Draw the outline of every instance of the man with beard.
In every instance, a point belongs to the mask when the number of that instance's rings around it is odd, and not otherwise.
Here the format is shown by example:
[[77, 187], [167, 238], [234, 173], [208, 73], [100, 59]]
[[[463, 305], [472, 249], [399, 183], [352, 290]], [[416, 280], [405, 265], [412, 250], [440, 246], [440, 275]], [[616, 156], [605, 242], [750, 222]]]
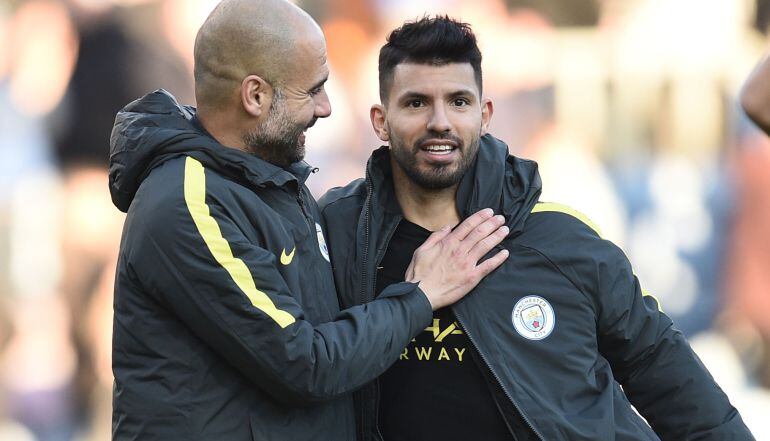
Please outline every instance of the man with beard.
[[195, 81], [198, 110], [178, 105], [172, 96], [160, 90], [130, 104], [118, 114], [111, 137], [110, 188], [115, 206], [127, 212], [115, 284], [113, 354], [114, 388], [113, 439], [174, 440], [355, 440], [355, 426], [351, 391], [375, 378], [397, 359], [402, 347], [431, 321], [432, 310], [458, 300], [507, 257], [505, 251], [477, 264], [508, 233], [502, 219], [483, 209], [453, 231], [442, 229], [417, 250], [404, 280], [385, 289], [379, 300], [340, 311], [317, 207], [304, 184], [311, 168], [303, 162], [306, 129], [331, 112], [324, 86], [328, 74], [324, 38], [318, 25], [303, 11], [284, 0], [225, 0], [214, 10], [198, 33], [195, 46]]
[[[320, 202], [327, 223], [331, 258], [344, 308], [385, 295], [385, 286], [402, 280], [412, 252], [444, 224], [456, 225], [480, 207], [491, 207], [505, 217], [510, 233], [500, 246], [512, 256], [474, 290], [478, 292], [449, 307], [435, 310], [432, 323], [403, 349], [399, 360], [374, 383], [356, 393], [359, 440], [620, 440], [753, 439], [739, 415], [653, 298], [644, 294], [623, 252], [600, 236], [596, 227], [581, 214], [558, 204], [538, 202], [541, 186], [536, 163], [511, 156], [503, 142], [485, 134], [494, 109], [491, 100], [482, 97], [481, 55], [470, 27], [443, 16], [406, 23], [391, 33], [379, 56], [380, 104], [373, 105], [370, 116], [377, 137], [389, 144], [373, 152], [364, 179], [327, 193]], [[648, 424], [632, 409], [631, 402], [646, 419]]]

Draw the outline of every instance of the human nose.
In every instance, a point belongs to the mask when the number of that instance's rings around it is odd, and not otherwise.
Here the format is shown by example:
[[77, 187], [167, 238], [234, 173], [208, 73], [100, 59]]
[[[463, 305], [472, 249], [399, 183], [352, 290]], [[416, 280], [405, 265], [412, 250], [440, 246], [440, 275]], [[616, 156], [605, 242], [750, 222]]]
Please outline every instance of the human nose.
[[448, 118], [446, 111], [443, 106], [435, 106], [431, 115], [431, 117], [428, 123], [427, 130], [435, 132], [447, 132], [451, 130], [451, 124]]
[[318, 95], [315, 104], [315, 109], [314, 116], [317, 118], [325, 118], [331, 115], [331, 105], [327, 94], [325, 90], [322, 90]]

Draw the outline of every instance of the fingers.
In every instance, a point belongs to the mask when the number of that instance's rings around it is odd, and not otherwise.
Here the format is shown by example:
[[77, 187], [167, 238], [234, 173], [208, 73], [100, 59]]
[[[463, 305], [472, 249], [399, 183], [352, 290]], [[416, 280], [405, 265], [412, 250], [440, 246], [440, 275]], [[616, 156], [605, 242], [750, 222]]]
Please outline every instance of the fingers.
[[452, 238], [460, 241], [464, 239], [475, 229], [485, 221], [493, 216], [494, 213], [492, 209], [487, 208], [479, 211], [469, 217], [457, 226], [451, 234]]
[[476, 243], [469, 251], [470, 258], [475, 262], [479, 260], [505, 239], [509, 233], [509, 230], [507, 226], [501, 226], [492, 233], [488, 235]]
[[414, 281], [415, 273], [415, 261], [418, 257], [417, 256], [433, 247], [447, 236], [451, 231], [451, 226], [444, 226], [442, 229], [432, 233], [424, 243], [419, 247], [415, 251], [405, 273], [405, 281]]
[[450, 226], [445, 226], [440, 230], [433, 232], [428, 238], [418, 249], [427, 249], [432, 247], [443, 239], [447, 236], [452, 232]]
[[478, 276], [478, 280], [479, 280], [486, 276], [497, 268], [508, 258], [509, 254], [508, 250], [502, 250], [496, 254], [492, 257], [486, 260], [477, 266]]
[[[501, 215], [497, 215], [486, 220], [475, 228], [459, 243], [458, 248], [460, 252], [469, 252], [478, 244], [489, 236], [494, 234], [502, 226], [505, 221], [504, 217]], [[500, 242], [498, 240], [495, 244]]]

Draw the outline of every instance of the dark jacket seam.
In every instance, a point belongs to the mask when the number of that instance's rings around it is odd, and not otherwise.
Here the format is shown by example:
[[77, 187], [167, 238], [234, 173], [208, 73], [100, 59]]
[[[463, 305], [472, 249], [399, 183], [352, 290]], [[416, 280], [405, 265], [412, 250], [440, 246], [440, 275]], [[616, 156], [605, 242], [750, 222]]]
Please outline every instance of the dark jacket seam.
[[357, 191], [355, 193], [339, 197], [333, 200], [326, 203], [321, 207], [319, 207], [322, 215], [324, 214], [328, 207], [342, 202], [347, 199], [360, 197], [364, 194]]
[[579, 285], [575, 282], [562, 270], [558, 264], [557, 264], [543, 252], [536, 248], [527, 245], [521, 244], [517, 244], [518, 246], [523, 248], [534, 252], [541, 256], [563, 276], [567, 281], [587, 299], [592, 306], [594, 313], [595, 317], [599, 318], [598, 306], [593, 298], [581, 289]]

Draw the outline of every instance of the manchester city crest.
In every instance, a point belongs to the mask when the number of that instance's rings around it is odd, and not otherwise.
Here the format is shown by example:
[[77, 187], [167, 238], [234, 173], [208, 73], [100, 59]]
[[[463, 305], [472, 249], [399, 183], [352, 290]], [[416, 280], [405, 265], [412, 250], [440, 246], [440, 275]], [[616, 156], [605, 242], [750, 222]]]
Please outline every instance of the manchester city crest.
[[512, 312], [512, 322], [516, 331], [522, 336], [531, 340], [540, 340], [546, 338], [553, 331], [555, 324], [555, 313], [549, 302], [539, 296], [531, 295], [519, 300], [515, 305]]
[[320, 251], [325, 260], [330, 261], [329, 254], [325, 239], [323, 233], [321, 225], [318, 223], [316, 223], [316, 229], [319, 246]]

